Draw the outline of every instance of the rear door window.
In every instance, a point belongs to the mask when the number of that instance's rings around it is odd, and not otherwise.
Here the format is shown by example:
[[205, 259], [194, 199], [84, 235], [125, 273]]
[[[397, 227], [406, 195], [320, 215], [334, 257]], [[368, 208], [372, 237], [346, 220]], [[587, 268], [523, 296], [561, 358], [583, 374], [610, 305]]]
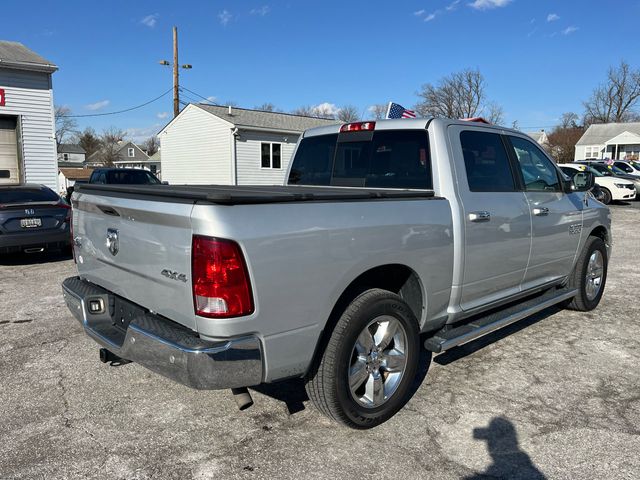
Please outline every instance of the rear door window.
[[481, 131], [468, 130], [460, 132], [460, 138], [469, 189], [473, 192], [510, 192], [516, 190], [515, 182], [506, 149], [499, 134]]
[[[408, 189], [433, 189], [427, 134], [424, 130], [383, 130], [374, 132], [372, 138], [353, 141], [338, 141], [338, 135], [325, 135], [303, 139], [296, 154], [289, 178], [289, 184], [308, 185], [326, 185], [358, 187]], [[349, 134], [342, 134], [345, 140]]]

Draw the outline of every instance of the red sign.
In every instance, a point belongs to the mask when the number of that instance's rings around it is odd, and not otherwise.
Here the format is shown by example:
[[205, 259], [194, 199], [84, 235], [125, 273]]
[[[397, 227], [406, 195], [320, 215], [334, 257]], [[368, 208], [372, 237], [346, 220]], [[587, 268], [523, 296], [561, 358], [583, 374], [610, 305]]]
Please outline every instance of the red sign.
[[4, 89], [0, 89], [0, 106], [5, 106], [5, 91]]

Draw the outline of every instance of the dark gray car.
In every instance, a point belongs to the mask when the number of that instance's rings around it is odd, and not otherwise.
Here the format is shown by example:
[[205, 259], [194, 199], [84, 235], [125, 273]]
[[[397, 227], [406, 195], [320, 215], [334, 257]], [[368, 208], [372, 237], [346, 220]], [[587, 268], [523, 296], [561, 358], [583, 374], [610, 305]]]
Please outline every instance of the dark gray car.
[[71, 215], [71, 207], [57, 194], [46, 186], [35, 184], [27, 184], [12, 186], [0, 186], [0, 253], [15, 253], [20, 252], [33, 253], [51, 249], [56, 250], [69, 248], [71, 237], [70, 231]]

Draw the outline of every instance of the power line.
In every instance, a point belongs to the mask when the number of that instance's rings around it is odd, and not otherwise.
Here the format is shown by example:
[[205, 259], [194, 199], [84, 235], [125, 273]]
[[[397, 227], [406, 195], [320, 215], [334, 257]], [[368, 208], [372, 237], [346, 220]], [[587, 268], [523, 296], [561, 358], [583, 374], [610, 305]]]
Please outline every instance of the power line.
[[181, 86], [180, 89], [182, 90], [186, 90], [186, 91], [191, 93], [196, 96], [199, 97], [207, 102], [207, 103], [215, 105], [215, 102], [213, 102], [209, 99], [183, 86]]
[[163, 93], [157, 97], [142, 104], [136, 106], [121, 110], [112, 112], [99, 113], [95, 114], [67, 115], [62, 115], [62, 117], [69, 118], [76, 118], [95, 117], [112, 115], [124, 113], [141, 108], [150, 104], [160, 99], [166, 95], [171, 92], [172, 88]]

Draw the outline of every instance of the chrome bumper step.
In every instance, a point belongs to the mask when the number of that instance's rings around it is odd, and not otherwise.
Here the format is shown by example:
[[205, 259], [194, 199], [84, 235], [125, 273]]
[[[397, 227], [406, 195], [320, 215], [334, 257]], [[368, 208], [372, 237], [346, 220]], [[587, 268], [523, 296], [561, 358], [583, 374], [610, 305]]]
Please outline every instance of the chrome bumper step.
[[440, 353], [471, 341], [516, 322], [554, 305], [574, 297], [577, 293], [576, 289], [551, 289], [524, 302], [517, 303], [502, 309], [493, 311], [487, 315], [475, 318], [459, 326], [438, 331], [423, 344], [426, 349], [435, 353]]

